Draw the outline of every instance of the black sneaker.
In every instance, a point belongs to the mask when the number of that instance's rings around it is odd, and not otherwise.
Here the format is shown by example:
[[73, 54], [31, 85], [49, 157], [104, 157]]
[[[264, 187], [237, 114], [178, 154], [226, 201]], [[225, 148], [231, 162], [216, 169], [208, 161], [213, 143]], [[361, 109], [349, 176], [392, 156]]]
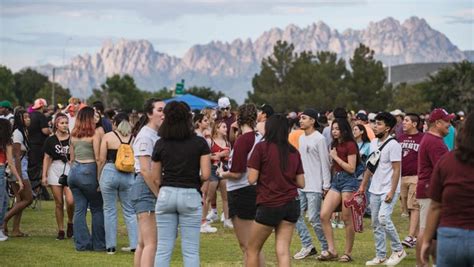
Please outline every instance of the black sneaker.
[[116, 251], [115, 247], [111, 247], [113, 248], [107, 248], [106, 253], [110, 255], [114, 255], [116, 252]]
[[65, 238], [65, 232], [63, 231], [58, 231], [58, 236], [57, 234], [56, 240], [64, 240]]
[[73, 225], [72, 223], [68, 223], [67, 226], [67, 232], [66, 230], [67, 234], [67, 238], [69, 238], [73, 237]]

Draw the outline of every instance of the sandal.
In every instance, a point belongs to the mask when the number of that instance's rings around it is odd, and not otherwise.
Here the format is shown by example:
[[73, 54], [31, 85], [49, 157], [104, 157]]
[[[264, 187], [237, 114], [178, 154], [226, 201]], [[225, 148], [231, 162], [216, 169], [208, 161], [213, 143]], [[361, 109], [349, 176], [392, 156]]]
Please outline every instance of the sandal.
[[345, 254], [341, 256], [338, 261], [341, 262], [352, 262], [353, 260], [350, 255], [346, 254]]
[[320, 261], [331, 261], [337, 259], [338, 257], [337, 253], [335, 254], [330, 253], [332, 252], [325, 250], [327, 251], [322, 251], [320, 255], [316, 258]]

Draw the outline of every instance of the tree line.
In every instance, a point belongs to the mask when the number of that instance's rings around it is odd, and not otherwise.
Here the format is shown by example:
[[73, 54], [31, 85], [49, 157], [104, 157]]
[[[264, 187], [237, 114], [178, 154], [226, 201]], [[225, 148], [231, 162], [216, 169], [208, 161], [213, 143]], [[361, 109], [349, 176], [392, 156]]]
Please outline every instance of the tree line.
[[[246, 102], [252, 102], [258, 104], [270, 104], [278, 111], [301, 110], [307, 107], [314, 107], [321, 110], [329, 110], [339, 106], [354, 110], [365, 109], [372, 111], [390, 110], [398, 108], [411, 112], [426, 112], [435, 107], [442, 107], [451, 112], [462, 110], [466, 112], [474, 109], [474, 64], [467, 61], [456, 63], [431, 75], [424, 81], [412, 84], [403, 83], [395, 85], [386, 82], [386, 75], [381, 61], [375, 59], [373, 50], [361, 43], [347, 64], [345, 60], [337, 57], [336, 53], [325, 51], [312, 52], [308, 51], [296, 53], [293, 45], [281, 40], [275, 43], [273, 54], [262, 60], [260, 72], [255, 74], [252, 80], [253, 92], [247, 92]], [[101, 100], [108, 107], [126, 110], [140, 110], [145, 99], [152, 97], [164, 99], [171, 98], [173, 92], [166, 88], [151, 92], [139, 89], [130, 75], [112, 75], [98, 88], [94, 89], [87, 102]], [[15, 104], [26, 106], [39, 97], [51, 100], [52, 84], [47, 77], [31, 69], [27, 69], [14, 73], [6, 67], [0, 65], [0, 100], [9, 100]], [[193, 87], [187, 88], [186, 92], [216, 102], [224, 93], [205, 87]], [[55, 83], [55, 98], [58, 103], [66, 104], [71, 95], [71, 91]], [[231, 98], [234, 107], [238, 104]]]

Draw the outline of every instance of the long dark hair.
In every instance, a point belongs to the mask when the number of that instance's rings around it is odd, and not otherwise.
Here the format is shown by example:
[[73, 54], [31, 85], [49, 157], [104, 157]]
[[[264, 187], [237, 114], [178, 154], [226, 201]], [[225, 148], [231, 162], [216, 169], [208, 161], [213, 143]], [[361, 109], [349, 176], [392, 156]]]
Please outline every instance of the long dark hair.
[[289, 126], [289, 121], [284, 115], [280, 114], [274, 114], [268, 118], [265, 124], [265, 132], [264, 139], [266, 142], [275, 144], [278, 148], [280, 159], [280, 170], [285, 171], [287, 167], [289, 153], [295, 153], [296, 149], [288, 142]]
[[24, 142], [23, 144], [26, 148], [28, 150], [30, 146], [28, 135], [28, 130], [25, 124], [24, 118], [24, 114], [28, 113], [27, 112], [27, 111], [23, 109], [20, 109], [15, 112], [14, 117], [13, 131], [18, 130], [21, 134], [23, 138]]
[[339, 140], [334, 138], [333, 139], [331, 146], [333, 148], [338, 147], [336, 146], [340, 143], [349, 142], [353, 142], [355, 145], [357, 149], [357, 153], [356, 154], [357, 158], [356, 165], [360, 163], [360, 157], [357, 142], [356, 142], [352, 132], [352, 129], [349, 123], [346, 118], [335, 118], [331, 126], [331, 133], [332, 131], [333, 125], [337, 123], [339, 128], [340, 134], [340, 138]]
[[461, 124], [459, 133], [456, 139], [457, 143], [457, 147], [455, 150], [455, 155], [458, 160], [466, 164], [474, 164], [474, 112], [470, 112], [465, 120], [463, 124]]
[[357, 127], [362, 133], [361, 138], [363, 143], [369, 143], [370, 141], [370, 140], [368, 136], [366, 128], [361, 124], [356, 124], [355, 127]]
[[144, 114], [142, 115], [138, 121], [134, 126], [132, 130], [132, 134], [135, 138], [136, 137], [140, 131], [149, 121], [147, 114], [151, 115], [152, 113], [153, 115], [154, 104], [157, 102], [163, 101], [161, 99], [157, 98], [150, 98], [145, 101], [143, 109]]
[[6, 150], [7, 145], [11, 145], [12, 127], [10, 121], [6, 119], [0, 118], [0, 149], [4, 151]]
[[184, 140], [196, 134], [193, 129], [192, 120], [192, 115], [190, 110], [188, 106], [181, 102], [171, 101], [165, 107], [163, 111], [164, 115], [164, 120], [159, 130], [159, 136], [166, 140]]

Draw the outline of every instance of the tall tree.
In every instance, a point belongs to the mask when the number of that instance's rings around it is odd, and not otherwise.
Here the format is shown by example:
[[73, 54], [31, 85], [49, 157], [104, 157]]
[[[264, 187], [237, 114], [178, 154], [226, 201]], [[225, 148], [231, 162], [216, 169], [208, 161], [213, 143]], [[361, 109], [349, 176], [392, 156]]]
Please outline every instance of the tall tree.
[[[67, 105], [68, 101], [71, 96], [70, 90], [67, 88], [63, 88], [60, 84], [56, 83], [54, 84], [55, 94], [55, 102]], [[43, 87], [36, 93], [35, 98], [43, 98], [48, 100], [51, 99], [52, 93], [52, 82], [47, 81], [49, 82], [45, 83]]]
[[407, 112], [424, 113], [430, 110], [432, 104], [426, 97], [423, 91], [426, 86], [426, 82], [415, 84], [409, 84], [403, 83], [396, 86], [393, 90], [393, 101], [389, 105], [389, 110], [397, 109], [401, 109]]
[[15, 82], [14, 77], [12, 71], [5, 66], [1, 65], [0, 66], [0, 99], [3, 100], [7, 100], [13, 103], [17, 103], [18, 101], [16, 96], [14, 92], [14, 86]]
[[361, 43], [358, 48], [354, 52], [353, 56], [350, 60], [350, 65], [352, 69], [352, 72], [349, 78], [349, 88], [353, 101], [353, 108], [361, 108], [373, 111], [385, 110], [389, 101], [391, 98], [391, 93], [384, 85], [386, 78], [382, 62], [375, 59], [373, 50]]
[[28, 103], [33, 103], [36, 95], [48, 80], [48, 77], [45, 76], [29, 68], [16, 73], [14, 75], [15, 84], [14, 87], [14, 92], [18, 100], [20, 105], [24, 106]]

